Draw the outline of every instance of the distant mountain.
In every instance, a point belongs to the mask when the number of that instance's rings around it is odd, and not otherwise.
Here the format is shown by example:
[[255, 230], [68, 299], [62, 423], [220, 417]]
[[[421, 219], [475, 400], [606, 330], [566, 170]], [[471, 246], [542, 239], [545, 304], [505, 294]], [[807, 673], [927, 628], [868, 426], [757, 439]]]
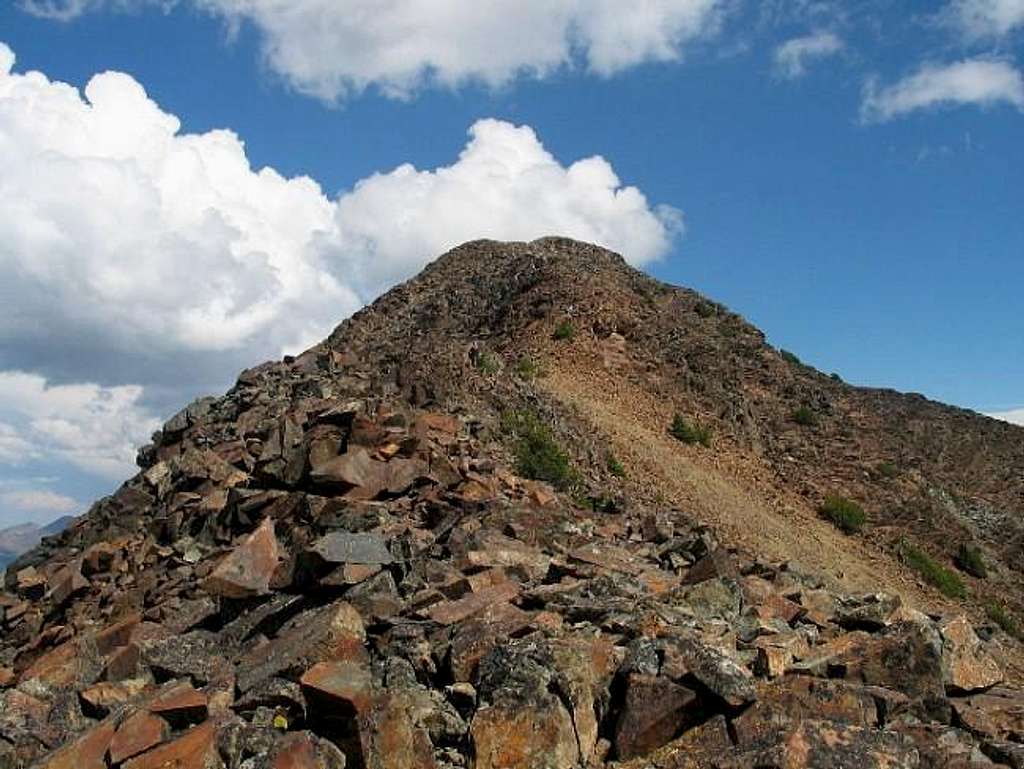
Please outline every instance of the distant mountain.
[[40, 542], [43, 537], [60, 533], [76, 519], [72, 516], [63, 516], [42, 527], [29, 523], [12, 526], [0, 530], [0, 569], [3, 569], [19, 555], [29, 550]]

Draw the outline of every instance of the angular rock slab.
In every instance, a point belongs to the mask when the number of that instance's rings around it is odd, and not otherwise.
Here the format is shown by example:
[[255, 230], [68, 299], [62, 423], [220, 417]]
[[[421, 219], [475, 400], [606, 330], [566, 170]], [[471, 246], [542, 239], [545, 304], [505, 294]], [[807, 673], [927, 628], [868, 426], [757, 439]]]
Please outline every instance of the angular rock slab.
[[280, 552], [274, 529], [274, 520], [268, 517], [232, 551], [221, 561], [206, 580], [205, 587], [210, 593], [233, 599], [247, 598], [266, 594], [270, 592], [270, 582], [278, 565]]
[[985, 649], [968, 619], [962, 615], [945, 621], [939, 625], [943, 641], [942, 657], [944, 680], [947, 690], [955, 692], [968, 693], [992, 687], [1003, 680], [1003, 673], [998, 663]]

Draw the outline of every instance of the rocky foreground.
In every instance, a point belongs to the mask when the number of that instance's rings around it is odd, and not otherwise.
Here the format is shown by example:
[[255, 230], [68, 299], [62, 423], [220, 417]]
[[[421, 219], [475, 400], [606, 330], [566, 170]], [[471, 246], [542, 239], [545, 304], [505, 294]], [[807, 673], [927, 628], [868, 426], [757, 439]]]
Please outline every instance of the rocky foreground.
[[335, 340], [298, 357], [248, 370], [225, 398], [201, 400], [173, 418], [139, 456], [143, 471], [71, 528], [10, 566], [0, 605], [0, 768], [82, 769], [355, 768], [380, 769], [643, 767], [797, 768], [802, 767], [1024, 767], [1024, 695], [1003, 671], [1009, 640], [992, 627], [976, 627], [960, 612], [928, 617], [887, 594], [843, 595], [793, 564], [768, 563], [724, 545], [680, 511], [623, 499], [582, 498], [517, 474], [492, 413], [445, 406], [408, 376], [387, 380]]

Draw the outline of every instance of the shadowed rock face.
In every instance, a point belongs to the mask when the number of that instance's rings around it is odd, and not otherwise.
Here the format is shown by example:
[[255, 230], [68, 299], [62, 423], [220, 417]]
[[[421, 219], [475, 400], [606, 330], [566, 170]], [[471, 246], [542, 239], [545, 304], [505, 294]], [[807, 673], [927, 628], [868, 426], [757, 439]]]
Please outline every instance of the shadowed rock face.
[[[574, 769], [578, 767], [930, 767], [1023, 765], [1024, 695], [1015, 685], [1013, 640], [971, 621], [968, 604], [926, 616], [893, 592], [859, 593], [728, 539], [652, 486], [638, 463], [611, 461], [609, 437], [565, 396], [568, 391], [635, 389], [626, 418], [641, 420], [652, 396], [714, 425], [715, 443], [707, 449], [670, 444], [663, 457], [675, 467], [760, 468], [765, 492], [815, 495], [828, 482], [865, 501], [874, 519], [914, 508], [916, 525], [901, 532], [938, 556], [937, 526], [953, 539], [968, 530], [994, 562], [992, 585], [1015, 585], [1013, 529], [998, 543], [971, 516], [981, 509], [1020, 511], [1019, 494], [998, 481], [1021, 471], [1018, 430], [908, 396], [856, 390], [781, 359], [742, 319], [690, 292], [661, 286], [602, 249], [560, 238], [526, 244], [474, 243], [458, 248], [339, 327], [328, 340], [300, 356], [246, 370], [226, 396], [199, 400], [174, 417], [139, 455], [141, 472], [60, 537], [29, 553], [10, 569], [0, 601], [0, 767], [366, 769]], [[850, 558], [886, 556], [884, 531], [850, 540]], [[814, 431], [780, 425], [796, 404], [808, 404], [820, 416]], [[879, 457], [900, 457], [906, 476], [880, 479], [864, 471]], [[545, 428], [523, 457], [523, 413]], [[794, 541], [818, 535], [792, 525]]]

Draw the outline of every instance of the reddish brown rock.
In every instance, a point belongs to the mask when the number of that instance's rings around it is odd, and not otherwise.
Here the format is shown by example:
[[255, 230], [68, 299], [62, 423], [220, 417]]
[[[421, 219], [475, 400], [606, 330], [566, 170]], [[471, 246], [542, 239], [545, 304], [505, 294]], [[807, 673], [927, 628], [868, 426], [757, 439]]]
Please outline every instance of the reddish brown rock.
[[427, 732], [415, 724], [411, 710], [413, 704], [401, 692], [380, 694], [359, 717], [360, 744], [365, 769], [435, 769], [433, 747]]
[[146, 681], [142, 679], [132, 679], [127, 681], [117, 682], [101, 682], [88, 687], [81, 691], [79, 695], [83, 702], [94, 712], [105, 714], [120, 705], [129, 701], [144, 691], [147, 685]]
[[718, 577], [735, 578], [739, 576], [738, 569], [733, 558], [725, 551], [721, 549], [716, 549], [694, 563], [684, 577], [684, 584], [695, 584]]
[[992, 687], [1003, 680], [1002, 670], [994, 658], [986, 651], [968, 619], [961, 615], [942, 622], [939, 627], [943, 642], [942, 662], [946, 687], [951, 691], [967, 693]]
[[300, 682], [313, 710], [318, 717], [332, 717], [329, 713], [347, 713], [350, 718], [360, 712], [365, 712], [369, 706], [371, 698], [371, 681], [369, 669], [362, 661], [343, 660], [318, 663], [303, 674]]
[[835, 769], [839, 767], [855, 767], [859, 769], [916, 769], [920, 764], [919, 754], [910, 739], [894, 731], [871, 729], [828, 721], [804, 720], [794, 723], [789, 729], [769, 734], [763, 743], [739, 748], [729, 756], [717, 760], [716, 764], [723, 769], [760, 769], [764, 767], [778, 767], [786, 769]]
[[952, 700], [953, 708], [960, 722], [974, 733], [999, 740], [1024, 741], [1024, 691], [1000, 687], [996, 687], [986, 692]]
[[279, 547], [274, 531], [274, 521], [267, 517], [254, 532], [243, 539], [241, 543], [220, 562], [205, 582], [206, 589], [212, 593], [229, 598], [243, 598], [266, 594], [269, 590], [270, 582], [279, 563]]
[[89, 581], [83, 577], [80, 570], [81, 562], [76, 560], [56, 571], [49, 580], [50, 592], [50, 597], [56, 605], [61, 605], [74, 596], [86, 591], [89, 587]]
[[181, 725], [187, 723], [197, 723], [202, 721], [206, 718], [208, 706], [208, 699], [204, 693], [196, 690], [190, 682], [184, 682], [165, 689], [156, 694], [148, 703], [148, 708], [151, 713], [164, 717], [174, 725]]
[[697, 697], [692, 690], [664, 678], [641, 674], [631, 674], [626, 683], [625, 700], [615, 728], [614, 746], [617, 757], [622, 761], [647, 754], [671, 741], [681, 731], [696, 714]]
[[473, 718], [470, 733], [476, 758], [475, 769], [576, 769], [581, 761], [571, 717], [554, 697], [538, 703], [523, 702], [519, 703], [506, 702], [480, 708]]
[[332, 744], [308, 732], [297, 732], [288, 734], [278, 741], [275, 751], [270, 760], [270, 769], [346, 769], [346, 756]]
[[345, 602], [338, 602], [324, 608], [303, 614], [284, 627], [279, 635], [269, 643], [256, 647], [239, 659], [237, 669], [237, 687], [245, 693], [256, 685], [284, 672], [298, 676], [317, 662], [334, 659], [365, 659], [367, 653], [364, 647], [366, 637], [361, 617], [351, 605]]
[[123, 765], [124, 769], [223, 769], [223, 763], [218, 752], [216, 741], [217, 732], [214, 724], [209, 721], [193, 728], [178, 738], [131, 759]]
[[133, 757], [165, 741], [170, 736], [170, 727], [165, 720], [144, 710], [140, 710], [127, 718], [120, 725], [109, 746], [109, 756], [112, 764], [116, 764]]
[[455, 601], [438, 604], [430, 608], [427, 614], [431, 620], [443, 625], [449, 625], [457, 623], [479, 612], [494, 603], [510, 601], [518, 595], [520, 591], [519, 586], [511, 582], [503, 582], [493, 586], [484, 588], [477, 592], [470, 593]]
[[69, 742], [39, 763], [36, 769], [106, 769], [105, 756], [115, 732], [115, 724], [113, 719], [108, 719], [74, 740]]

